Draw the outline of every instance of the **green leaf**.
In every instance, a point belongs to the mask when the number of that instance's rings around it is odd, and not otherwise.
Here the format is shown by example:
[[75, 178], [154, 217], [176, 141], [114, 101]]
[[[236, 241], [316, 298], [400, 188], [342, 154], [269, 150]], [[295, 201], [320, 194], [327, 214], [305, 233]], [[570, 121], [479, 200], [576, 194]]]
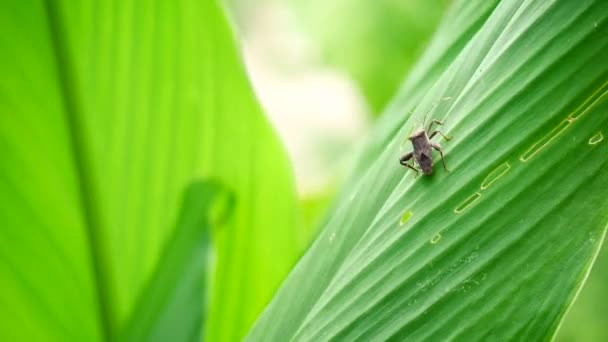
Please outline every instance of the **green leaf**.
[[407, 78], [385, 112], [377, 121], [374, 128], [374, 132], [359, 159], [358, 165], [354, 168], [352, 178], [358, 179], [363, 176], [367, 166], [374, 162], [394, 137], [397, 131], [409, 117], [410, 110], [406, 114], [401, 108], [414, 108], [414, 104], [419, 103], [432, 86], [445, 71], [464, 47], [485, 22], [496, 6], [498, 0], [480, 2], [466, 1], [455, 2], [448, 10], [447, 14], [441, 23], [437, 34], [430, 43], [429, 48], [425, 51], [417, 65], [411, 70]]
[[326, 215], [328, 208], [335, 196], [333, 187], [329, 187], [325, 192], [305, 196], [300, 199], [299, 208], [300, 206], [302, 212], [301, 216], [304, 228], [302, 231], [303, 238], [302, 238], [304, 246], [308, 247], [315, 237], [321, 221]]
[[[471, 36], [459, 53], [444, 45], [424, 56], [454, 55], [444, 70], [441, 57], [437, 59], [436, 79], [420, 84], [421, 92], [407, 100], [408, 93], [400, 92], [362, 158], [369, 158], [354, 174], [314, 244], [298, 263], [248, 335], [249, 340], [279, 341], [290, 340], [478, 340], [546, 340], [552, 337], [581, 286], [603, 240], [608, 220], [608, 203], [604, 191], [608, 186], [608, 114], [608, 4], [604, 1], [527, 1], [503, 1], [495, 6], [484, 1], [464, 1], [453, 5], [460, 10], [482, 8], [456, 16], [470, 20], [458, 37], [442, 28], [434, 42], [458, 42], [461, 37]], [[429, 111], [428, 118], [446, 119], [442, 129], [454, 139], [442, 142], [450, 173], [443, 170], [437, 157], [434, 177], [416, 177], [396, 161], [411, 148], [405, 139]], [[428, 64], [423, 60], [415, 70], [425, 69]], [[388, 137], [381, 149], [377, 143]]]
[[115, 2], [10, 0], [0, 3], [0, 127], [0, 256], [0, 302], [3, 308], [0, 340], [95, 340], [114, 337], [125, 328], [138, 297], [153, 278], [167, 240], [173, 236], [183, 190], [195, 180], [213, 178], [235, 190], [236, 203], [233, 215], [214, 237], [217, 253], [209, 336], [216, 341], [239, 339], [246, 331], [298, 256], [295, 216], [295, 198], [289, 165], [282, 149], [252, 93], [236, 49], [233, 35], [219, 6], [213, 1], [123, 1]]
[[0, 5], [0, 49], [5, 52], [0, 55], [0, 152], [2, 160], [0, 168], [0, 301], [2, 308], [0, 312], [0, 339], [8, 341], [28, 340], [32, 341], [99, 340], [103, 333], [95, 270], [80, 191], [79, 176], [73, 156], [73, 148], [57, 78], [57, 65], [54, 60], [45, 9], [42, 2], [2, 1]]
[[203, 332], [201, 322], [204, 322], [205, 295], [207, 258], [210, 251], [209, 245], [213, 204], [217, 206], [225, 190], [217, 184], [209, 182], [198, 182], [189, 186], [184, 195], [180, 214], [173, 237], [167, 241], [156, 269], [148, 287], [142, 293], [125, 329], [121, 334], [121, 341], [165, 341], [169, 340], [182, 341], [200, 341]]

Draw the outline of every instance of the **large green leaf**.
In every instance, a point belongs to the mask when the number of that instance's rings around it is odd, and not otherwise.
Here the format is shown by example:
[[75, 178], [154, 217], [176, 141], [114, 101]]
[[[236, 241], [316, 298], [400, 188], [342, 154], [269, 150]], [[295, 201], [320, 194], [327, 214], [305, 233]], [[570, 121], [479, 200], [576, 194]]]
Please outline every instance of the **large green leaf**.
[[378, 120], [374, 128], [374, 133], [359, 158], [358, 165], [354, 168], [352, 178], [359, 179], [366, 170], [366, 165], [373, 163], [409, 117], [410, 110], [405, 114], [402, 108], [414, 108], [416, 103], [419, 103], [432, 86], [445, 71], [464, 47], [477, 32], [497, 5], [498, 1], [457, 1], [450, 7], [435, 36], [415, 67], [411, 71], [385, 112]]
[[85, 217], [81, 205], [79, 177], [73, 157], [72, 143], [57, 81], [56, 66], [49, 37], [46, 14], [42, 2], [24, 5], [17, 1], [1, 1], [0, 6], [0, 45], [3, 52], [0, 56], [0, 153], [0, 283], [1, 322], [0, 339], [8, 341], [29, 340], [33, 341], [98, 340], [102, 332], [96, 282]]
[[233, 35], [215, 1], [28, 1], [6, 0], [0, 4], [0, 74], [0, 188], [0, 254], [0, 299], [2, 315], [1, 340], [90, 340], [116, 336], [129, 319], [130, 312], [157, 267], [165, 243], [173, 235], [181, 194], [195, 179], [216, 178], [235, 191], [236, 201], [234, 215], [215, 235], [217, 255], [209, 336], [214, 340], [235, 340], [244, 334], [296, 258], [294, 192], [287, 160], [251, 91], [236, 50]]
[[213, 224], [216, 210], [221, 202], [223, 190], [221, 186], [208, 182], [197, 182], [188, 187], [183, 198], [180, 215], [173, 235], [166, 243], [155, 271], [147, 287], [141, 294], [128, 323], [121, 333], [120, 339], [126, 341], [200, 341], [203, 331], [205, 294], [207, 257], [209, 253], [211, 224]]
[[[450, 31], [443, 26], [426, 56], [453, 56], [450, 62], [438, 57], [434, 67], [422, 60], [409, 79], [419, 77], [420, 88], [410, 100], [404, 91], [398, 95], [363, 156], [365, 162], [360, 163], [319, 236], [279, 290], [248, 336], [249, 340], [433, 340], [549, 340], [578, 291], [602, 242], [608, 220], [608, 201], [604, 193], [608, 185], [608, 145], [603, 137], [608, 133], [608, 4], [604, 1], [582, 1], [508, 0], [495, 4], [482, 1], [460, 1], [453, 6], [463, 12], [447, 22], [464, 22], [461, 28]], [[443, 129], [455, 138], [443, 143], [450, 174], [439, 168], [433, 177], [417, 177], [397, 164], [398, 157], [411, 148], [403, 141], [429, 111], [429, 117], [447, 120]], [[402, 92], [417, 84], [407, 80]], [[437, 76], [421, 77], [422, 69]], [[461, 37], [472, 37], [460, 45]]]

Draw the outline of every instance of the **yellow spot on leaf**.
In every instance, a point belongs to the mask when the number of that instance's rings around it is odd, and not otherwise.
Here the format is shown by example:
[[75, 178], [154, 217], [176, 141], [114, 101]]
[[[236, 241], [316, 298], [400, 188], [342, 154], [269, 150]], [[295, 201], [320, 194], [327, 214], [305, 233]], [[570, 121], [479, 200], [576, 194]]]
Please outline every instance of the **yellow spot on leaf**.
[[413, 215], [412, 211], [411, 210], [407, 210], [402, 216], [400, 220], [400, 225], [405, 225], [410, 219]]

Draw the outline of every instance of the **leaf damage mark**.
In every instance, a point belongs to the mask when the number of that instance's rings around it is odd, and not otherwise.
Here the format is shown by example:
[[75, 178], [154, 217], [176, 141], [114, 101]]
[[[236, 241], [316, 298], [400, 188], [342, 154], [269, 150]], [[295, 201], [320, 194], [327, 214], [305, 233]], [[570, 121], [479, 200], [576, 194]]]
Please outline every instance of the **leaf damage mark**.
[[546, 135], [528, 149], [520, 158], [521, 162], [526, 162], [529, 160], [552, 142], [556, 138], [566, 130], [569, 126], [583, 115], [590, 111], [600, 100], [608, 94], [608, 81], [607, 81], [601, 86], [565, 119]]
[[440, 233], [436, 233], [430, 240], [431, 245], [432, 244], [435, 244], [439, 242], [441, 240], [442, 236]]
[[592, 108], [604, 97], [608, 94], [608, 81], [607, 81], [601, 86], [588, 98], [577, 108], [573, 112], [569, 117], [569, 119], [574, 120], [578, 119], [581, 116], [585, 114]]
[[478, 192], [474, 194], [465, 199], [462, 203], [455, 208], [454, 211], [457, 215], [461, 213], [466, 209], [471, 206], [478, 201], [481, 197], [481, 193]]
[[526, 162], [541, 151], [546, 147], [556, 138], [566, 130], [572, 123], [574, 119], [568, 119], [561, 122], [546, 135], [528, 149], [520, 158], [521, 162]]
[[600, 131], [589, 139], [588, 143], [591, 145], [595, 145], [599, 143], [604, 140], [604, 137], [602, 132]]
[[483, 181], [481, 185], [481, 189], [483, 190], [487, 189], [490, 185], [505, 175], [511, 168], [511, 166], [509, 162], [505, 162], [492, 171]]

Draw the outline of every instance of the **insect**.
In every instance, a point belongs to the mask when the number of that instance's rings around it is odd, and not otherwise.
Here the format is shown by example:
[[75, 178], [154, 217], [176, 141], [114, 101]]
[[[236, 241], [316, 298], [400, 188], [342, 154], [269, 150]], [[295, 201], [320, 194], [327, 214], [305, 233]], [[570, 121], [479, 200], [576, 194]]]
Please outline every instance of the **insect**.
[[[444, 133], [438, 130], [431, 131], [434, 124], [439, 125], [443, 125], [443, 121], [432, 119], [425, 131], [424, 126], [424, 121], [420, 128], [415, 131], [408, 139], [412, 142], [413, 147], [413, 151], [402, 156], [399, 160], [400, 164], [407, 167], [419, 174], [419, 171], [414, 166], [414, 162], [419, 165], [424, 175], [431, 175], [433, 171], [432, 149], [437, 150], [440, 154], [444, 169], [449, 172], [446, 165], [441, 145], [430, 140], [431, 139], [438, 134], [448, 141], [451, 140], [451, 137], [447, 137]], [[413, 158], [414, 159], [411, 164], [407, 162]]]

